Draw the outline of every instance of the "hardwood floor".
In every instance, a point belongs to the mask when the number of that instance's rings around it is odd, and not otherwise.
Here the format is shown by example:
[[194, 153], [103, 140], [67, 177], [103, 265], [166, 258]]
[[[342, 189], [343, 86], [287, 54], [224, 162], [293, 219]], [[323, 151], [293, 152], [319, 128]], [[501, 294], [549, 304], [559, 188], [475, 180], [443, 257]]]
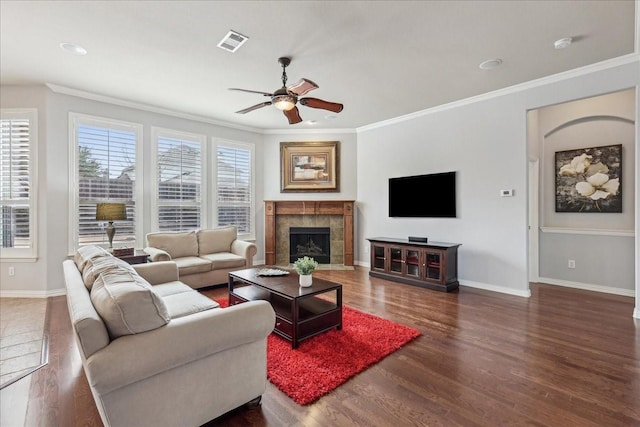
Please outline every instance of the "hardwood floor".
[[[632, 298], [539, 284], [532, 284], [532, 297], [528, 299], [464, 287], [454, 293], [443, 293], [369, 277], [367, 269], [356, 267], [355, 271], [315, 271], [317, 276], [343, 283], [344, 304], [419, 329], [423, 335], [311, 405], [300, 407], [269, 383], [260, 408], [251, 410], [238, 410], [211, 422], [209, 426], [489, 426], [520, 425], [569, 426], [640, 426], [640, 323], [632, 318], [634, 302]], [[50, 364], [34, 374], [28, 404], [26, 426], [101, 426], [100, 420], [83, 372], [76, 346], [71, 335], [65, 297], [50, 298]], [[204, 291], [211, 297], [226, 296], [226, 287]]]

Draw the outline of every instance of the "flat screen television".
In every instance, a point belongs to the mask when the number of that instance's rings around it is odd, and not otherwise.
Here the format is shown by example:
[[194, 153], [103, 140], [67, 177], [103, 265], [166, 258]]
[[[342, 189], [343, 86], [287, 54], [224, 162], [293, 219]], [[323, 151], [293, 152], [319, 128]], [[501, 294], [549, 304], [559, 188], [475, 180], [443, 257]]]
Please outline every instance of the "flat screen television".
[[389, 217], [438, 217], [443, 218], [456, 217], [456, 172], [450, 172], [412, 176], [389, 178]]

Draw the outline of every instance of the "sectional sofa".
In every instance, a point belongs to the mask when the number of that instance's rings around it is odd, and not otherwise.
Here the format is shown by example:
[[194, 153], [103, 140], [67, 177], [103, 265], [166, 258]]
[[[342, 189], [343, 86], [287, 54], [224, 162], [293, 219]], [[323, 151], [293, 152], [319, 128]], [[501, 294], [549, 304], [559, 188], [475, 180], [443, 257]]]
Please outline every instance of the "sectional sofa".
[[254, 301], [223, 309], [215, 302], [179, 281], [177, 264], [172, 261], [157, 262], [132, 266], [114, 257], [100, 247], [90, 246], [80, 249], [73, 259], [63, 261], [69, 313], [75, 337], [89, 385], [104, 425], [114, 427], [177, 426], [196, 427], [246, 403], [258, 403], [266, 387], [266, 340], [275, 323], [275, 313], [267, 301]]

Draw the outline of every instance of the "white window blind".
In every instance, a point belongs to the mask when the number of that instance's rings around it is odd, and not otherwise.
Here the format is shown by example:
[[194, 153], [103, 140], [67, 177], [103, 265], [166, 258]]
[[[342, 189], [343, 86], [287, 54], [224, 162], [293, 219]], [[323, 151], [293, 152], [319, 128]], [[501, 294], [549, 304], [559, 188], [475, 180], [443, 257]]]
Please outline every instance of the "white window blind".
[[96, 204], [103, 202], [126, 203], [127, 221], [115, 221], [116, 233], [113, 242], [114, 246], [135, 246], [137, 213], [136, 204], [136, 177], [140, 175], [137, 169], [137, 148], [138, 130], [134, 127], [106, 120], [86, 119], [78, 118], [75, 122], [76, 162], [77, 170], [77, 246], [108, 243], [105, 229], [109, 222], [96, 221]]
[[254, 195], [253, 180], [253, 152], [252, 147], [239, 144], [225, 143], [216, 145], [217, 159], [216, 199], [217, 211], [217, 222], [218, 226], [235, 225], [238, 230], [238, 234], [253, 235], [254, 231], [253, 210]]
[[36, 110], [2, 110], [0, 137], [0, 246], [3, 258], [23, 258], [36, 256], [35, 239], [35, 202], [37, 198], [34, 190], [35, 180], [35, 161], [36, 129]]
[[205, 138], [200, 136], [190, 137], [163, 130], [154, 130], [156, 145], [156, 208], [154, 213], [157, 217], [158, 229], [162, 231], [174, 231], [193, 230], [201, 227], [203, 212], [202, 202], [203, 196], [202, 152]]

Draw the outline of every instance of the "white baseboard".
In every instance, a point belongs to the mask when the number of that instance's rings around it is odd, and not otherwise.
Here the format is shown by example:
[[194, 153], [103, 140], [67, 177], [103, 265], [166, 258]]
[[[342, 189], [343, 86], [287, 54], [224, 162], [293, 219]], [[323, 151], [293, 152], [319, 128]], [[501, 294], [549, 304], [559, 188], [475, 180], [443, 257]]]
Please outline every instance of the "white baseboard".
[[66, 295], [66, 289], [65, 288], [49, 291], [39, 291], [17, 290], [0, 290], [0, 298], [46, 298]]
[[542, 283], [573, 288], [592, 291], [612, 294], [624, 296], [635, 297], [635, 291], [633, 290], [617, 288], [599, 285], [577, 282], [568, 281], [559, 279], [555, 279], [543, 277], [539, 277], [539, 282]]
[[[466, 286], [496, 292], [508, 294], [517, 296], [526, 297], [531, 297], [531, 293], [529, 289], [525, 291], [516, 290], [509, 288], [477, 282], [470, 281], [464, 280], [459, 280], [460, 286]], [[355, 264], [364, 267], [370, 268], [370, 263], [368, 262], [356, 261]]]
[[636, 307], [634, 310], [633, 315], [634, 318], [636, 318], [640, 319], [640, 307]]
[[518, 290], [501, 286], [494, 285], [483, 283], [465, 280], [459, 280], [461, 286], [465, 286], [480, 289], [496, 292], [517, 296], [528, 298], [531, 297], [531, 293], [530, 289], [524, 290]]

